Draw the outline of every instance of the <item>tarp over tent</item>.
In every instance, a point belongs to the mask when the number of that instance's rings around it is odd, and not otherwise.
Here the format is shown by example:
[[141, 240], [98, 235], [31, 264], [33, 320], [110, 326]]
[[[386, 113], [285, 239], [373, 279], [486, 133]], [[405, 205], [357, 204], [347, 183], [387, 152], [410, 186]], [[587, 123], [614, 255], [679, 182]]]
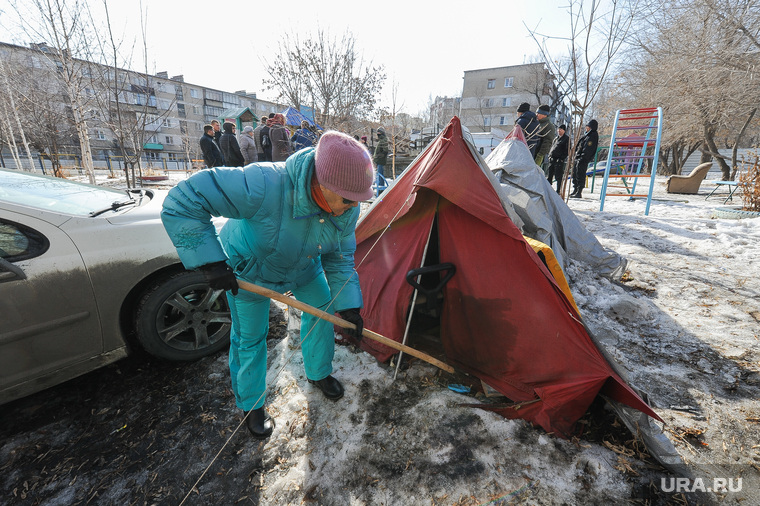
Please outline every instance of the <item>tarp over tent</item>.
[[543, 172], [534, 162], [520, 129], [515, 129], [485, 159], [486, 164], [494, 172], [513, 207], [524, 223], [522, 232], [527, 236], [549, 245], [562, 266], [566, 270], [568, 257], [591, 265], [597, 273], [612, 279], [619, 279], [625, 272], [628, 261], [616, 253], [603, 247], [592, 233], [587, 231], [575, 215], [548, 182]]
[[289, 107], [281, 113], [285, 116], [286, 125], [290, 126], [299, 127], [301, 126], [302, 121], [307, 121], [308, 125], [314, 126], [321, 129], [322, 128], [312, 120], [300, 112], [296, 109], [292, 107]]
[[[447, 361], [459, 370], [474, 375], [516, 403], [512, 406], [494, 410], [509, 418], [523, 418], [559, 435], [570, 436], [574, 425], [600, 393], [655, 418], [659, 418], [639, 395], [617, 374], [588, 333], [576, 311], [510, 217], [512, 212], [499, 183], [472, 146], [465, 141], [459, 119], [455, 118], [369, 209], [357, 225], [357, 266], [365, 303], [362, 313], [366, 327], [399, 341], [405, 328], [413, 288], [406, 280], [406, 273], [431, 261], [453, 263], [457, 271], [442, 289], [443, 299], [440, 320], [440, 339]], [[359, 345], [384, 362], [395, 350], [365, 339]]]

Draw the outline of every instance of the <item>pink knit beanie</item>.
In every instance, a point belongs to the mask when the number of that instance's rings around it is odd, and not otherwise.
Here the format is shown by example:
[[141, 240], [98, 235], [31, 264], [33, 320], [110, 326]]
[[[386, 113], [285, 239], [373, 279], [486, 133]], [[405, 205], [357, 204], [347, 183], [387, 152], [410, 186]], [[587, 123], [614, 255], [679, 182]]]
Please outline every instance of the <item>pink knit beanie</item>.
[[346, 199], [354, 201], [364, 201], [370, 199], [374, 194], [371, 187], [374, 178], [372, 161], [367, 150], [357, 141], [348, 135], [335, 131], [328, 131], [323, 134], [317, 144], [315, 156], [315, 169], [318, 182], [330, 190]]

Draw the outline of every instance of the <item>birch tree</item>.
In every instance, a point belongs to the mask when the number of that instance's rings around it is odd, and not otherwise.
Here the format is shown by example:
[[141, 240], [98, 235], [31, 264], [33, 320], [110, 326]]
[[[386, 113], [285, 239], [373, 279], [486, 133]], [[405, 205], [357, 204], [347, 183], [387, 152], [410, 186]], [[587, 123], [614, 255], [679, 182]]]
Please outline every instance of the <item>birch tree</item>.
[[[8, 132], [13, 132], [15, 126], [23, 144], [27, 157], [29, 171], [34, 171], [34, 163], [28, 141], [21, 122], [15, 96], [16, 92], [11, 86], [9, 77], [10, 69], [4, 64], [2, 56], [0, 59], [0, 73], [5, 90], [5, 96], [6, 104], [4, 104], [4, 113], [7, 122], [12, 115], [14, 121], [13, 126], [9, 123]], [[21, 168], [20, 161], [16, 150], [16, 158], [19, 168]], [[15, 141], [13, 143], [15, 147]]]
[[82, 166], [88, 176], [90, 183], [95, 183], [88, 122], [88, 111], [90, 107], [90, 100], [85, 92], [87, 81], [81, 70], [89, 53], [88, 42], [91, 38], [89, 8], [86, 0], [31, 0], [23, 4], [15, 3], [14, 7], [21, 27], [29, 38], [38, 42], [35, 46], [39, 49], [39, 57], [46, 60], [49, 66], [55, 70], [52, 74], [60, 83], [65, 93], [70, 108], [73, 125], [76, 130], [79, 142]]

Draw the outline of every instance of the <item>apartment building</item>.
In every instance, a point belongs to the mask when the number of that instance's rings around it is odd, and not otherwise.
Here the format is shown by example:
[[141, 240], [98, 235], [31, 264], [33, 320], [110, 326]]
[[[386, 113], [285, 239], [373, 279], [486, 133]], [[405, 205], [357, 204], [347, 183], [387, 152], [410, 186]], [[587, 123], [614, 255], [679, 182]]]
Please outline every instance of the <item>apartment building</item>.
[[464, 71], [463, 88], [459, 112], [460, 121], [472, 132], [489, 132], [492, 127], [510, 131], [517, 117], [516, 109], [523, 102], [529, 102], [533, 111], [541, 104], [551, 104], [557, 93], [553, 75], [549, 72], [544, 63], [533, 63], [528, 64]]
[[[198, 141], [203, 133], [203, 126], [211, 121], [250, 111], [240, 126], [255, 125], [260, 117], [285, 110], [286, 106], [257, 98], [256, 94], [241, 90], [234, 93], [185, 82], [183, 75], [170, 76], [164, 71], [151, 75], [80, 60], [72, 60], [76, 75], [69, 86], [75, 88], [82, 111], [86, 116], [93, 160], [97, 166], [118, 162], [121, 157], [121, 141], [131, 150], [135, 139], [141, 139], [144, 160], [163, 166], [201, 158]], [[44, 44], [31, 44], [29, 48], [0, 42], [0, 58], [11, 79], [11, 86], [17, 96], [35, 96], [35, 91], [43, 90], [47, 104], [30, 104], [20, 112], [23, 127], [36, 151], [48, 157], [52, 150], [69, 156], [80, 151], [79, 139], [72, 127], [73, 103], [61, 77], [64, 67], [55, 51]], [[52, 145], [34, 141], [36, 135], [49, 142], [49, 136], [60, 136]], [[127, 136], [123, 132], [130, 129], [141, 131]], [[2, 138], [3, 149], [7, 149], [9, 139]], [[55, 111], [58, 117], [50, 117], [49, 111]], [[45, 124], [43, 114], [48, 116]]]

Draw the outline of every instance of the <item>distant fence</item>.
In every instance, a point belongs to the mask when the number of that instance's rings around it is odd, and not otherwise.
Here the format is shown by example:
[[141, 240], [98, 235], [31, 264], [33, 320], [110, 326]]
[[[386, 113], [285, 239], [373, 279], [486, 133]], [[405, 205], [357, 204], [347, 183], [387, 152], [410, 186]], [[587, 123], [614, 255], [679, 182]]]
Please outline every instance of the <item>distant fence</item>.
[[[199, 170], [205, 167], [204, 161], [196, 159], [154, 159], [144, 156], [140, 162], [143, 169], [168, 172], [177, 171], [188, 171]], [[93, 165], [96, 170], [106, 170], [112, 173], [119, 173], [124, 171], [125, 165], [121, 156], [109, 156], [105, 159], [93, 159]], [[58, 158], [62, 169], [68, 171], [75, 171], [81, 174], [84, 173], [80, 156], [76, 154], [59, 154]], [[36, 170], [40, 170], [44, 174], [53, 174], [53, 163], [46, 154], [32, 155], [32, 164]], [[29, 170], [29, 157], [23, 156], [19, 157], [20, 167], [14, 158], [5, 154], [0, 159], [0, 165], [4, 168]]]

